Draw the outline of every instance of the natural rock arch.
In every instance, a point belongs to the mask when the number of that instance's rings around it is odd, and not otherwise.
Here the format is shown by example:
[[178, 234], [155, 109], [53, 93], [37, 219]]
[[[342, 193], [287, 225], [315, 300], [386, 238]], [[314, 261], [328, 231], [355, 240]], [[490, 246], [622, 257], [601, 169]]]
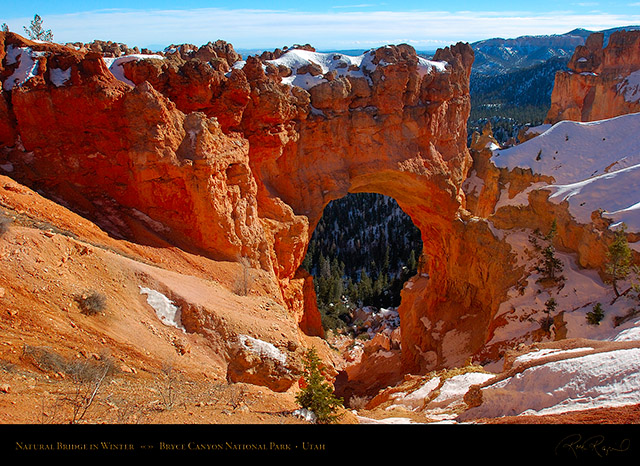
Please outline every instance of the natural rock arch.
[[[509, 263], [508, 250], [493, 236], [486, 223], [472, 219], [464, 210], [464, 197], [460, 188], [471, 162], [466, 143], [466, 122], [470, 109], [468, 82], [473, 53], [468, 45], [459, 45], [439, 51], [433, 59], [446, 61], [446, 70], [422, 75], [416, 53], [408, 47], [389, 47], [375, 51], [374, 63], [385, 63], [372, 73], [368, 94], [360, 91], [356, 80], [332, 80], [311, 89], [310, 106], [323, 111], [296, 122], [295, 132], [278, 151], [263, 151], [258, 142], [250, 141], [250, 161], [259, 186], [259, 206], [282, 202], [291, 208], [293, 219], [297, 216], [308, 222], [307, 235], [285, 234], [274, 241], [275, 259], [283, 280], [295, 274], [304, 257], [308, 241], [327, 204], [350, 193], [371, 192], [393, 197], [421, 231], [423, 246], [422, 269], [403, 292], [401, 308], [403, 359], [407, 370], [422, 370], [439, 366], [460, 364], [481, 348], [489, 333], [489, 324], [511, 277], [499, 272]], [[291, 249], [291, 238], [306, 238]]]

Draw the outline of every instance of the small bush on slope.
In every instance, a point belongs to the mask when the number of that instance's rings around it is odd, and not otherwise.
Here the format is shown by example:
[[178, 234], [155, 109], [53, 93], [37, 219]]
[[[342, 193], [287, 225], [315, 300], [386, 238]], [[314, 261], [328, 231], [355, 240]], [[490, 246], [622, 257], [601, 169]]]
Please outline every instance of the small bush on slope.
[[12, 221], [10, 218], [0, 214], [0, 237], [1, 237], [8, 231]]
[[615, 233], [614, 241], [609, 245], [608, 252], [609, 261], [606, 270], [609, 275], [608, 281], [612, 286], [615, 293], [616, 297], [620, 297], [620, 292], [618, 288], [618, 282], [628, 277], [631, 271], [632, 254], [626, 236], [626, 225], [623, 223], [619, 229]]
[[596, 303], [593, 308], [593, 310], [587, 313], [586, 316], [587, 322], [591, 325], [599, 325], [604, 317], [604, 312], [600, 303]]
[[98, 314], [102, 312], [106, 309], [106, 296], [103, 294], [95, 291], [91, 291], [77, 298], [82, 312], [87, 315], [94, 315]]

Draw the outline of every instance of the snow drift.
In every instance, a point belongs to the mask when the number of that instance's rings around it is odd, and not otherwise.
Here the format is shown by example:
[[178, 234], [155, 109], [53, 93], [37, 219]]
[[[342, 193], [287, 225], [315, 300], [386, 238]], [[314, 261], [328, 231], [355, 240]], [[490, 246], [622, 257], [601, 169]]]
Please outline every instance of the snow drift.
[[621, 406], [640, 403], [640, 348], [630, 348], [605, 352], [551, 362], [531, 367], [482, 389], [482, 404], [465, 412], [457, 420], [462, 421], [485, 417], [496, 417], [520, 415], [546, 415], [595, 408]]
[[612, 219], [612, 227], [624, 222], [631, 231], [640, 231], [640, 112], [604, 120], [588, 122], [562, 121], [554, 125], [538, 136], [512, 148], [494, 150], [491, 161], [498, 167], [512, 170], [517, 167], [530, 170], [534, 173], [553, 177], [554, 182], [545, 186], [535, 185], [525, 190], [524, 194], [533, 189], [543, 189], [551, 191], [550, 200], [555, 203], [568, 202], [570, 212], [577, 222], [587, 224], [591, 222], [591, 213], [600, 209], [604, 218]]

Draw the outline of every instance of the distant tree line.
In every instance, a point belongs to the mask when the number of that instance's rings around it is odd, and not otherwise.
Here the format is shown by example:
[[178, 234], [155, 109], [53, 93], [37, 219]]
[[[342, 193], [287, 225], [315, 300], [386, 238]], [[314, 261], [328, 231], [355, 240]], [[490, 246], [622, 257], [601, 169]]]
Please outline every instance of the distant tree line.
[[471, 110], [468, 122], [468, 132], [469, 138], [474, 131], [480, 131], [486, 122], [490, 120], [494, 132], [494, 136], [499, 143], [504, 144], [511, 138], [515, 138], [523, 126], [536, 126], [542, 124], [549, 110], [556, 72], [566, 68], [568, 57], [555, 57], [535, 66], [496, 75], [484, 75], [472, 72], [470, 83]]

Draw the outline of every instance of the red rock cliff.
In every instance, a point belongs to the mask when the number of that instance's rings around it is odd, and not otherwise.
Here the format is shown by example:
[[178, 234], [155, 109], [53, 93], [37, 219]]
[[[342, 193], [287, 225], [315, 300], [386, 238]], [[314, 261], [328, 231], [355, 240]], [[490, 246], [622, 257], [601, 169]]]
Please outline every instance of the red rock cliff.
[[438, 51], [432, 62], [419, 58], [412, 47], [405, 45], [384, 47], [364, 54], [357, 63], [339, 54], [314, 55], [311, 47], [242, 61], [228, 44], [219, 42], [198, 48], [182, 46], [163, 56], [104, 60], [99, 52], [31, 42], [11, 33], [0, 35], [0, 54], [3, 59], [0, 131], [3, 163], [15, 178], [64, 201], [97, 220], [115, 233], [135, 240], [140, 220], [153, 232], [154, 241], [190, 248], [224, 261], [247, 257], [253, 265], [272, 272], [282, 291], [281, 301], [287, 304], [307, 333], [322, 334], [308, 275], [299, 269], [312, 231], [327, 203], [351, 192], [376, 192], [394, 197], [421, 230], [425, 249], [419, 277], [404, 289], [401, 309], [403, 357], [407, 370], [457, 364], [483, 346], [491, 318], [510, 283], [508, 249], [494, 238], [486, 223], [472, 221], [463, 210], [465, 199], [460, 187], [472, 162], [466, 144], [466, 121], [470, 110], [469, 77], [474, 52], [464, 43]]
[[587, 121], [599, 120], [640, 111], [640, 31], [617, 31], [610, 36], [607, 46], [603, 48], [604, 37], [603, 33], [595, 33], [589, 36], [584, 46], [578, 46], [568, 65], [569, 70], [557, 72], [551, 100], [551, 107], [546, 119], [547, 123], [555, 123], [562, 120]]

